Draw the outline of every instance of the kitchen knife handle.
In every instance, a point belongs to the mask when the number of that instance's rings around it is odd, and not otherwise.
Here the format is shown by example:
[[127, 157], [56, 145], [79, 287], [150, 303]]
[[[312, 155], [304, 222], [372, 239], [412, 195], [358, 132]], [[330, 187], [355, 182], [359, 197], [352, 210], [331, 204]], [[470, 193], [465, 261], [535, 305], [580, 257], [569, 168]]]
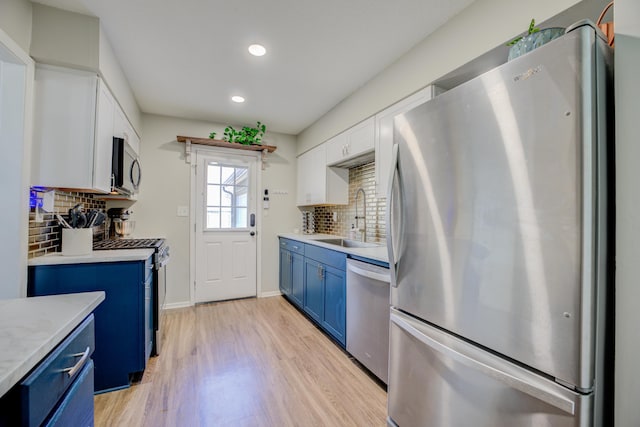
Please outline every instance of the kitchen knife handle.
[[398, 169], [398, 160], [399, 148], [398, 144], [394, 144], [392, 148], [392, 168], [388, 187], [385, 222], [386, 222], [387, 249], [389, 261], [390, 279], [390, 283], [391, 287], [397, 288], [398, 285], [396, 276], [397, 260], [395, 251], [394, 238], [392, 231], [394, 218], [392, 216], [394, 199], [394, 187], [396, 180]]

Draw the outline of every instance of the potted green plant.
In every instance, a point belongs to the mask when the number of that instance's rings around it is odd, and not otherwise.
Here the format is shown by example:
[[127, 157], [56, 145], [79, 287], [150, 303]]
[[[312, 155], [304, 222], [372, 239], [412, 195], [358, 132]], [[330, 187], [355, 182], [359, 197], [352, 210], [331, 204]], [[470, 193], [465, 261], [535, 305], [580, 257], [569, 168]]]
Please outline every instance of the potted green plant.
[[266, 126], [259, 121], [258, 121], [256, 127], [249, 127], [245, 126], [238, 130], [235, 129], [231, 126], [226, 127], [224, 131], [224, 136], [223, 140], [233, 143], [239, 143], [245, 145], [260, 145], [266, 131]]
[[535, 19], [532, 19], [531, 21], [526, 35], [518, 37], [507, 44], [510, 48], [508, 56], [508, 62], [543, 45], [554, 39], [559, 37], [565, 33], [565, 28], [554, 27], [541, 30], [535, 26]]

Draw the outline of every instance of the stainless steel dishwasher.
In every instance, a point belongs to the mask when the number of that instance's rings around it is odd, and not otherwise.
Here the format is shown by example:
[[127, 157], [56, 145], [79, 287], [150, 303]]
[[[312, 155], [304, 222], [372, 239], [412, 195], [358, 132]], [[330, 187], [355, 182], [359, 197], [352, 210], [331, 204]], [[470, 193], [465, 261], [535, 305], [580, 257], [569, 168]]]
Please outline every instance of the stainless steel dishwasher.
[[381, 380], [386, 384], [388, 377], [389, 331], [390, 306], [389, 302], [390, 289], [389, 285], [390, 281], [389, 269], [355, 260], [347, 259], [347, 299], [346, 303], [347, 345], [347, 351]]

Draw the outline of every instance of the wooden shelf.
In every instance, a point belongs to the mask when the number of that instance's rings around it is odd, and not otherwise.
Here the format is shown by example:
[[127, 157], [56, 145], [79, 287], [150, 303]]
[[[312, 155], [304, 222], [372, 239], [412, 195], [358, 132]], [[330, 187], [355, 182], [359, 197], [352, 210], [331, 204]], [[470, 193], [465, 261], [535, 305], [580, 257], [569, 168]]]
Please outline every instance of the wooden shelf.
[[265, 150], [270, 153], [274, 152], [277, 147], [268, 145], [245, 145], [237, 143], [231, 143], [227, 141], [220, 140], [207, 138], [200, 138], [184, 136], [177, 136], [177, 141], [183, 143], [190, 141], [191, 144], [195, 144], [219, 147], [236, 149], [254, 151], [260, 151], [264, 152]]

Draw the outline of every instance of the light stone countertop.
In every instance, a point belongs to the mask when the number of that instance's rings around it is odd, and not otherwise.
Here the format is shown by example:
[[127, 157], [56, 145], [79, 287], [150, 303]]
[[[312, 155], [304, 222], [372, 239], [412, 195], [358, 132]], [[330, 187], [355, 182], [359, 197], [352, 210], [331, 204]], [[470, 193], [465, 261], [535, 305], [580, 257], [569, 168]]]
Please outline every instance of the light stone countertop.
[[74, 256], [66, 256], [61, 253], [54, 253], [39, 257], [29, 259], [28, 266], [41, 266], [48, 265], [69, 264], [113, 262], [128, 261], [141, 261], [146, 259], [153, 255], [155, 249], [117, 249], [115, 250], [94, 250], [90, 255]]
[[0, 300], [0, 396], [4, 395], [30, 371], [68, 335], [105, 299], [104, 291], [24, 298]]
[[313, 244], [317, 246], [329, 249], [351, 255], [369, 259], [386, 263], [388, 263], [388, 255], [386, 245], [367, 248], [350, 248], [317, 241], [319, 239], [346, 239], [343, 237], [334, 235], [322, 234], [309, 234], [281, 233], [277, 236], [305, 243]]

